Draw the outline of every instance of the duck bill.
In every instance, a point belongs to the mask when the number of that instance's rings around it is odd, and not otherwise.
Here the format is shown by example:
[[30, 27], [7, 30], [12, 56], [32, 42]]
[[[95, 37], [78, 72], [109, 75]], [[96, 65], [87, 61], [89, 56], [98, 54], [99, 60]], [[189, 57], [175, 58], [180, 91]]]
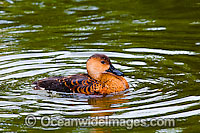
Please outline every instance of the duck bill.
[[124, 74], [120, 71], [118, 70], [111, 64], [109, 69], [105, 71], [110, 72], [116, 75], [120, 76], [124, 76]]

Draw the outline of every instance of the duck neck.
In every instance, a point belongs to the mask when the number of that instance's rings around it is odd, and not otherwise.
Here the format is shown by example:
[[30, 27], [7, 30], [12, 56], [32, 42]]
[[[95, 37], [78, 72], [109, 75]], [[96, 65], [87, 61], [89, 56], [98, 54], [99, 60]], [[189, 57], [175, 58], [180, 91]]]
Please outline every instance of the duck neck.
[[96, 72], [92, 72], [88, 71], [88, 74], [91, 78], [96, 80], [100, 80], [101, 76], [101, 73]]

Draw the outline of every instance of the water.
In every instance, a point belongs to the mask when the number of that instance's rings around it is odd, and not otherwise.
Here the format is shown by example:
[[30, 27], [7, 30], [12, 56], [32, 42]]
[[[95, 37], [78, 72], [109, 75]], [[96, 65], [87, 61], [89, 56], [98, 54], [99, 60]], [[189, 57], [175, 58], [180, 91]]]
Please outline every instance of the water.
[[[48, 130], [52, 131], [85, 132], [123, 132], [127, 131], [146, 132], [196, 132], [200, 130], [199, 126], [200, 102], [200, 93], [199, 89], [200, 83], [200, 18], [200, 0], [195, 0], [188, 1], [168, 0], [169, 1], [159, 0], [150, 1], [142, 0], [127, 0], [123, 1], [115, 0], [107, 1], [103, 0], [99, 1], [95, 0], [73, 0], [69, 1], [57, 0], [52, 1], [42, 0], [4, 0], [0, 2], [0, 98], [0, 131], [41, 131]], [[33, 90], [31, 85], [33, 81], [51, 76], [61, 75], [65, 76], [78, 73], [86, 73], [86, 67], [85, 62], [93, 53], [100, 53], [105, 54], [110, 57], [115, 67], [119, 69], [125, 73], [125, 77], [129, 83], [130, 89], [124, 92], [118, 94], [105, 97], [86, 96], [81, 94], [70, 94], [54, 92], [50, 92], [42, 90]], [[24, 120], [28, 114], [33, 114], [39, 118], [42, 116], [51, 116], [65, 118], [83, 118], [101, 116], [108, 116], [111, 118], [131, 118], [135, 119], [168, 118], [176, 118], [176, 127], [134, 127], [133, 130], [128, 130], [124, 127], [44, 127], [37, 123], [34, 127], [29, 127], [25, 125]]]

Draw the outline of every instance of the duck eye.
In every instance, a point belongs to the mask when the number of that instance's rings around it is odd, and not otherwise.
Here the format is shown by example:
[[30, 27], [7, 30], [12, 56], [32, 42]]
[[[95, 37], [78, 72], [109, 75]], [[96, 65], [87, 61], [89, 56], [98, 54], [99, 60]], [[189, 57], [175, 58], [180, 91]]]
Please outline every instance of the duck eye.
[[105, 64], [105, 61], [101, 61], [102, 64]]

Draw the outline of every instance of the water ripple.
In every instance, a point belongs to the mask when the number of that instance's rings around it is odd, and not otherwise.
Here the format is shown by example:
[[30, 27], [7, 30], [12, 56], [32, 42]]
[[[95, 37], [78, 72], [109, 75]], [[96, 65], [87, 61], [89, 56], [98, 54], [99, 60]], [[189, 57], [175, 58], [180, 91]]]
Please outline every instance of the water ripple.
[[199, 106], [199, 103], [192, 103], [190, 104], [177, 106], [167, 107], [163, 107], [150, 109], [140, 110], [134, 111], [130, 111], [126, 113], [122, 113], [121, 115], [117, 115], [109, 116], [112, 118], [132, 118], [147, 117], [156, 115], [160, 114], [158, 115], [163, 114], [161, 115], [171, 112], [173, 112], [187, 109], [188, 108], [195, 106]]
[[[160, 130], [156, 127], [135, 128], [134, 131], [138, 133], [142, 129], [155, 132], [196, 131], [199, 123], [195, 123], [200, 113], [199, 105], [200, 98], [199, 87], [200, 83], [199, 58], [200, 50], [199, 29], [198, 10], [199, 2], [187, 2], [181, 1], [177, 3], [176, 1], [164, 2], [130, 1], [121, 2], [119, 1], [97, 1], [89, 0], [55, 1], [33, 1], [19, 0], [15, 1], [9, 0], [0, 1], [1, 10], [0, 15], [0, 104], [0, 131], [8, 132], [13, 131], [25, 131], [63, 130], [63, 127], [43, 127], [38, 124], [33, 128], [27, 127], [24, 123], [24, 117], [29, 114], [35, 115], [39, 118], [44, 115], [55, 116], [59, 118], [82, 118], [99, 116], [101, 117], [108, 116], [111, 118], [146, 118], [149, 120], [153, 118], [177, 118], [177, 128], [162, 127]], [[95, 53], [106, 54], [116, 68], [123, 72], [130, 86], [128, 90], [118, 93], [105, 96], [100, 96], [79, 94], [41, 90], [33, 90], [32, 82], [51, 76], [65, 76], [80, 73], [87, 73], [86, 66], [87, 59]], [[108, 128], [90, 128], [86, 127], [78, 128], [75, 127], [66, 129], [70, 131], [104, 132]], [[122, 132], [125, 130], [121, 127], [109, 128], [107, 132], [117, 131]], [[183, 13], [179, 12], [179, 8], [187, 11]], [[179, 121], [184, 121], [182, 125]]]
[[134, 52], [138, 52], [151, 53], [165, 54], [170, 55], [179, 55], [183, 54], [184, 56], [184, 54], [187, 55], [196, 55], [200, 53], [197, 53], [189, 51], [185, 51], [173, 50], [174, 51], [160, 49], [156, 49], [142, 48], [131, 48], [129, 49], [125, 49], [124, 51]]

